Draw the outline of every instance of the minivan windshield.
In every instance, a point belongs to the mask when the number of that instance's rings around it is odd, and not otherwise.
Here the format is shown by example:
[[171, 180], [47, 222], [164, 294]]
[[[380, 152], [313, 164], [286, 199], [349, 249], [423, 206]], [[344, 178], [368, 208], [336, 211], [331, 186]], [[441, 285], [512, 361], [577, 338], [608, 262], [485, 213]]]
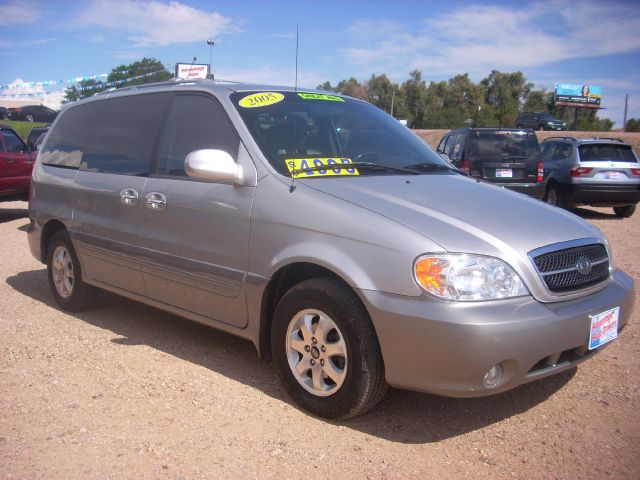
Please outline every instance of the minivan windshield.
[[[379, 109], [365, 102], [336, 95], [306, 92], [291, 92], [263, 91], [259, 92], [236, 92], [231, 95], [231, 99], [253, 137], [270, 163], [279, 173], [289, 176], [293, 165], [320, 168], [327, 164], [352, 162], [358, 164], [359, 175], [420, 174], [451, 171], [451, 166], [406, 127]], [[337, 168], [334, 175], [350, 174], [344, 169], [344, 174]], [[315, 175], [316, 179], [325, 175]]]
[[502, 130], [477, 131], [469, 135], [466, 154], [469, 160], [523, 158], [531, 158], [540, 156], [540, 148], [537, 138], [534, 134], [521, 131]]

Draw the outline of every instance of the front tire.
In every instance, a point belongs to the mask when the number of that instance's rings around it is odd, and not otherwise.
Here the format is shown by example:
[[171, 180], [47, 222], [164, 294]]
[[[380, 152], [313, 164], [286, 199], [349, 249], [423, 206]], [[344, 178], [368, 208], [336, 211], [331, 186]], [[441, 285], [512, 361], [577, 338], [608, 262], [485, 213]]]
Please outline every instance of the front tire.
[[59, 230], [52, 238], [48, 248], [47, 259], [47, 270], [49, 282], [54, 299], [63, 310], [74, 312], [84, 310], [92, 304], [95, 298], [95, 288], [83, 282], [81, 278], [81, 267], [70, 239], [66, 230]]
[[273, 359], [285, 387], [294, 400], [306, 410], [318, 416], [329, 419], [347, 419], [361, 414], [373, 408], [383, 397], [387, 387], [384, 377], [384, 366], [377, 338], [368, 315], [354, 294], [335, 280], [327, 277], [303, 281], [289, 290], [280, 301], [275, 311], [271, 339]]
[[617, 217], [623, 218], [627, 218], [632, 216], [635, 211], [636, 207], [635, 203], [632, 205], [628, 205], [621, 207], [613, 207], [614, 212]]
[[34, 121], [34, 116], [30, 114], [27, 114], [25, 118], [26, 121], [30, 123], [33, 123]]

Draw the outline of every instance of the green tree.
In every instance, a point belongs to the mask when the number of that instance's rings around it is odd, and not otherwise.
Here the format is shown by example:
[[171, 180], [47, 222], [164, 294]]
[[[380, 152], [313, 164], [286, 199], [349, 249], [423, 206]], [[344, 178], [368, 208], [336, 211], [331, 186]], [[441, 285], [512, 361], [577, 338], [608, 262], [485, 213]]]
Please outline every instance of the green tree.
[[527, 82], [522, 72], [505, 73], [494, 70], [489, 76], [481, 81], [481, 85], [485, 86], [485, 100], [487, 105], [493, 112], [495, 120], [496, 126], [512, 126], [517, 116], [521, 104], [528, 96], [534, 85]]
[[94, 94], [104, 90], [107, 88], [104, 83], [96, 79], [90, 79], [86, 80], [82, 80], [76, 85], [71, 86], [65, 90], [65, 94], [62, 103], [67, 103], [88, 97]]
[[325, 81], [325, 82], [317, 86], [316, 89], [325, 91], [330, 92], [334, 92], [338, 93], [336, 89], [331, 84], [329, 81]]
[[628, 132], [640, 132], [640, 119], [630, 118], [627, 122], [625, 126], [625, 131]]
[[540, 90], [531, 90], [525, 100], [522, 109], [523, 112], [551, 112], [553, 108], [554, 98], [553, 92], [548, 92], [544, 89]]
[[411, 128], [419, 129], [426, 128], [426, 122], [427, 112], [426, 108], [427, 88], [425, 83], [419, 70], [414, 70], [409, 74], [410, 78], [402, 84], [401, 88], [402, 92], [402, 102], [399, 106], [400, 118], [406, 118]]
[[380, 108], [388, 113], [391, 113], [392, 102], [395, 103], [395, 97], [399, 87], [395, 84], [384, 74], [377, 76], [372, 74], [371, 78], [365, 83], [365, 87], [367, 94], [367, 101]]
[[120, 65], [113, 68], [104, 83], [94, 79], [80, 81], [77, 85], [72, 86], [66, 89], [63, 104], [90, 96], [106, 89], [114, 87], [119, 88], [163, 81], [170, 80], [173, 76], [164, 66], [159, 60], [152, 58], [145, 58], [128, 65]]
[[335, 91], [339, 93], [364, 100], [368, 99], [367, 98], [367, 92], [365, 86], [361, 84], [358, 80], [351, 76], [348, 80], [341, 80], [335, 87]]

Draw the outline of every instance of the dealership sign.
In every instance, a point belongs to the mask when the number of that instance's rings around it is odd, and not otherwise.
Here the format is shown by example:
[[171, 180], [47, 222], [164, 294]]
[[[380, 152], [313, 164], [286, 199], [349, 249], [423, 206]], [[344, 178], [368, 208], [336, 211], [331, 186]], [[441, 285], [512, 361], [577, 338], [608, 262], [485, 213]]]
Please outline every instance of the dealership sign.
[[598, 86], [582, 84], [570, 84], [556, 83], [555, 88], [555, 104], [559, 106], [565, 106], [591, 108], [600, 108], [602, 93], [602, 88]]
[[175, 70], [175, 77], [182, 79], [206, 79], [209, 72], [209, 64], [193, 64], [177, 63]]

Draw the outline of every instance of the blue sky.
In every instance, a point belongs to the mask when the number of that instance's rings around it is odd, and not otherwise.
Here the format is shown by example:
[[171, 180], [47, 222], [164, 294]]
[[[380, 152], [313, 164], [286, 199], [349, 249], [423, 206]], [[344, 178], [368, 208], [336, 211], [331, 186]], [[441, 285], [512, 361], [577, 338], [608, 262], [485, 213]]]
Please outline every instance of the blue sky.
[[[0, 85], [55, 80], [108, 73], [116, 65], [130, 63], [145, 56], [158, 58], [171, 69], [176, 62], [208, 63], [210, 51], [205, 40], [214, 38], [213, 67], [216, 78], [290, 85], [295, 82], [295, 41], [296, 22], [300, 30], [299, 85], [312, 88], [326, 80], [333, 82], [353, 76], [363, 81], [375, 74], [385, 73], [397, 83], [406, 80], [410, 70], [419, 69], [426, 81], [447, 79], [459, 73], [467, 73], [477, 82], [496, 69], [504, 72], [521, 71], [536, 87], [552, 90], [555, 82], [598, 85], [603, 87], [602, 116], [612, 118], [621, 127], [625, 93], [630, 96], [628, 117], [640, 118], [640, 1], [513, 1], [465, 2], [453, 0], [445, 2], [419, 1], [329, 1], [324, 2], [159, 0], [149, 1], [119, 0], [91, 0], [79, 1], [0, 0]], [[0, 92], [26, 93], [40, 90], [48, 93], [44, 100], [51, 104], [59, 100], [61, 86], [4, 90]]]

